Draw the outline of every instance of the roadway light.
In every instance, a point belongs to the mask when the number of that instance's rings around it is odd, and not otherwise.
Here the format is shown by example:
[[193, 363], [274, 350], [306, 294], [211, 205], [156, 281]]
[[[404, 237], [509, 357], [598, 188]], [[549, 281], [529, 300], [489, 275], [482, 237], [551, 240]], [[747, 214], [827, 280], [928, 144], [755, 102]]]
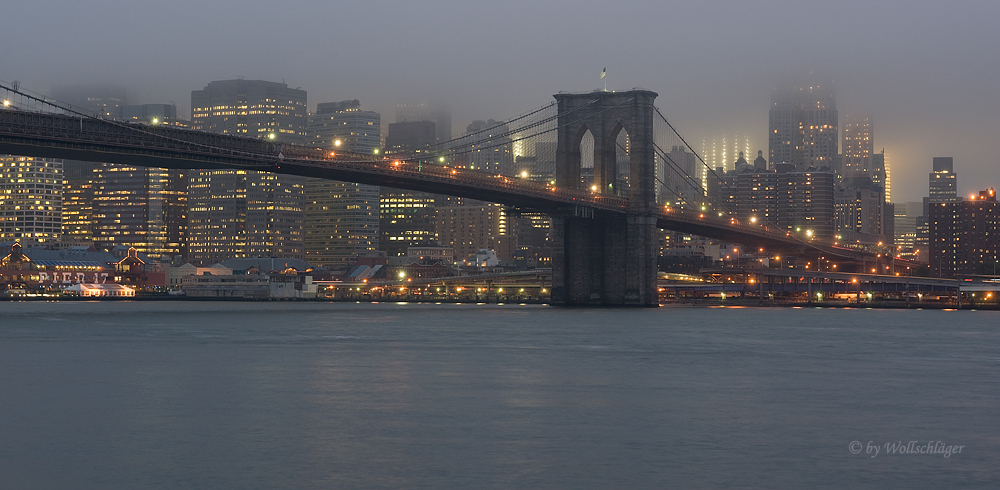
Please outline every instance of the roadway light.
[[3, 106], [5, 107], [9, 107], [10, 105], [10, 101], [5, 99], [3, 102]]
[[270, 133], [268, 136], [268, 138], [272, 140], [275, 139], [275, 135], [274, 133]]
[[523, 178], [527, 178], [529, 174], [528, 173], [527, 171], [522, 171], [520, 175]]
[[373, 153], [377, 155], [378, 154], [380, 153], [380, 150], [376, 148], [376, 149], [373, 150]]
[[334, 146], [338, 147], [341, 146], [342, 142], [343, 141], [339, 140], [340, 139], [334, 141]]

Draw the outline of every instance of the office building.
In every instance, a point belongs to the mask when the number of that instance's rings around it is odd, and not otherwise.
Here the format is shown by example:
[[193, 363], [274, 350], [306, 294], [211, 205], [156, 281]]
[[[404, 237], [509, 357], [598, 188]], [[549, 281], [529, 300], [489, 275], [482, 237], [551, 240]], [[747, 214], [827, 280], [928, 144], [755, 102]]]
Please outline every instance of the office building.
[[93, 244], [99, 249], [110, 250], [118, 246], [132, 247], [152, 259], [167, 261], [177, 256], [185, 255], [187, 221], [188, 171], [149, 167], [140, 167], [102, 163], [95, 166], [92, 175], [92, 207], [91, 228]]
[[[345, 268], [359, 258], [378, 251], [379, 235], [379, 187], [361, 184], [310, 178], [305, 181], [305, 254], [307, 262], [332, 269]], [[310, 146], [327, 149], [336, 152], [349, 152], [372, 155], [381, 147], [380, 113], [362, 110], [358, 100], [343, 101], [318, 104], [316, 113], [308, 116], [307, 129]]]
[[870, 119], [866, 117], [848, 117], [844, 123], [843, 134], [843, 152], [842, 157], [843, 167], [841, 175], [846, 178], [859, 174], [869, 173], [873, 170], [872, 159], [874, 152], [874, 137], [872, 125]]
[[[191, 172], [189, 191], [188, 236], [188, 256], [194, 265], [207, 265], [231, 258], [263, 257], [304, 258], [304, 178], [263, 172], [236, 170], [199, 170]], [[192, 128], [240, 136], [262, 138], [279, 143], [306, 144], [306, 91], [288, 88], [286, 84], [266, 81], [237, 79], [211, 82], [203, 89], [192, 92]]]
[[[409, 191], [384, 187], [380, 187], [379, 225], [379, 248], [389, 256], [405, 256], [408, 247], [420, 247], [437, 246], [435, 207], [440, 203], [445, 205], [450, 198], [429, 193]], [[386, 153], [408, 154], [433, 144], [436, 138], [435, 123], [428, 121], [389, 123], [385, 143]]]
[[976, 274], [994, 275], [998, 273], [997, 262], [1000, 257], [1000, 214], [995, 191], [991, 188], [971, 197], [969, 201], [938, 201], [929, 203], [929, 238], [931, 275], [948, 278]]
[[[74, 162], [72, 177], [67, 167], [67, 188], [64, 224], [67, 229], [63, 241], [69, 244], [77, 244], [89, 239], [99, 249], [110, 250], [118, 246], [131, 247], [157, 261], [169, 261], [186, 253], [187, 208], [189, 171], [102, 163], [89, 164]], [[122, 117], [126, 120], [147, 124], [184, 125], [177, 117], [174, 104], [123, 105]], [[82, 216], [88, 211], [87, 204], [90, 212], [89, 226], [90, 236], [85, 238]], [[88, 193], [90, 202], [83, 202]]]
[[[923, 202], [907, 202], [903, 203], [896, 203], [894, 209], [894, 245], [898, 254], [907, 259], [916, 260], [920, 259], [917, 249], [917, 233], [918, 225], [924, 221], [923, 208]], [[923, 253], [926, 255], [926, 249]]]
[[835, 199], [835, 234], [840, 237], [840, 241], [850, 244], [876, 245], [881, 242], [888, 243], [892, 237], [886, 237], [883, 232], [884, 204], [883, 195], [880, 189], [872, 183], [870, 178], [862, 175], [853, 178], [851, 184], [845, 187], [838, 187]]
[[486, 121], [475, 121], [467, 126], [465, 138], [461, 140], [462, 145], [456, 158], [456, 166], [489, 173], [511, 176], [515, 175], [513, 148], [512, 140], [507, 134], [509, 130], [507, 124], [490, 119]]
[[125, 105], [122, 109], [122, 118], [127, 121], [141, 122], [147, 124], [159, 125], [159, 124], [183, 127], [188, 127], [190, 122], [179, 119], [177, 115], [177, 110], [175, 104], [143, 104], [139, 105]]
[[838, 142], [839, 136], [838, 117], [832, 85], [814, 85], [786, 86], [776, 88], [772, 91], [771, 106], [769, 113], [769, 161], [772, 166], [783, 163], [793, 164], [797, 170], [801, 171], [810, 167], [821, 168], [825, 166], [834, 171], [838, 163]]
[[503, 205], [479, 202], [464, 205], [440, 207], [436, 209], [436, 226], [438, 239], [441, 245], [453, 249], [456, 259], [460, 262], [476, 255], [477, 251], [484, 249], [495, 251], [498, 259], [502, 261], [510, 261], [514, 259], [517, 243], [514, 233], [515, 228]]
[[307, 129], [309, 146], [333, 150], [368, 154], [372, 154], [381, 147], [381, 116], [378, 112], [362, 110], [358, 99], [335, 102], [319, 103], [315, 113], [308, 116]]
[[406, 103], [397, 105], [396, 123], [425, 121], [434, 123], [435, 130], [432, 142], [443, 142], [451, 140], [452, 132], [451, 114], [449, 109], [443, 104], [433, 104], [426, 102], [418, 103]]
[[799, 233], [803, 233], [805, 237], [829, 238], [833, 236], [835, 203], [835, 174], [828, 168], [820, 169], [810, 168], [803, 171], [782, 172], [779, 166], [778, 207], [778, 226]]
[[78, 84], [53, 87], [51, 93], [53, 98], [58, 102], [71, 105], [74, 110], [103, 118], [119, 120], [123, 118], [122, 109], [127, 103], [127, 91], [123, 86], [111, 84]]
[[735, 170], [727, 172], [717, 169], [709, 182], [707, 211], [724, 215], [731, 214], [746, 223], [768, 223], [800, 234], [804, 239], [834, 237], [835, 184], [835, 174], [827, 168], [820, 169], [810, 168], [804, 171], [796, 171], [791, 164], [777, 164], [772, 170], [758, 171], [750, 164], [743, 164], [741, 173]]
[[4, 155], [0, 157], [0, 242], [13, 241], [46, 245], [58, 242], [62, 232], [62, 210], [63, 164], [62, 160]]
[[934, 157], [932, 161], [932, 171], [929, 175], [929, 202], [954, 202], [959, 200], [957, 194], [957, 176], [954, 171], [953, 162], [953, 157]]
[[101, 163], [70, 160], [63, 160], [63, 232], [60, 241], [66, 245], [92, 246], [94, 240], [92, 219], [93, 209], [93, 177], [94, 171]]

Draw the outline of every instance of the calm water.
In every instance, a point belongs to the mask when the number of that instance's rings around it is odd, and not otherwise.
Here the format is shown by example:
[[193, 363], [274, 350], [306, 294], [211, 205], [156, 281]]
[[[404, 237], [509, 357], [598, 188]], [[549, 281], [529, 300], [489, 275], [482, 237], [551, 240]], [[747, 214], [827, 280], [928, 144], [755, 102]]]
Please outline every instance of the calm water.
[[[529, 306], [278, 303], [0, 303], [0, 489], [579, 488], [1000, 488], [1000, 312], [804, 309], [662, 308], [654, 310], [570, 309]], [[886, 443], [964, 445], [955, 455], [886, 453]], [[854, 440], [862, 444], [859, 455], [850, 450]]]

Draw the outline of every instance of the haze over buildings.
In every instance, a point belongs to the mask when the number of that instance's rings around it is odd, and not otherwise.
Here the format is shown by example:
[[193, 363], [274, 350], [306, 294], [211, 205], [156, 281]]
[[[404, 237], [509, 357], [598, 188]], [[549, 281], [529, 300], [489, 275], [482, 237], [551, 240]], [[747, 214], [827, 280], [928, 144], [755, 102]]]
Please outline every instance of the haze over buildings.
[[[838, 110], [845, 114], [862, 113], [878, 122], [879, 151], [884, 147], [893, 164], [893, 201], [914, 201], [922, 198], [926, 155], [950, 155], [962, 164], [969, 192], [977, 191], [971, 183], [992, 180], [994, 152], [986, 147], [1000, 124], [1000, 100], [994, 95], [999, 66], [990, 62], [1000, 41], [994, 23], [1000, 8], [994, 1], [955, 6], [935, 3], [845, 1], [835, 7], [775, 0], [718, 5], [707, 3], [677, 4], [628, 1], [614, 3], [513, 2], [459, 5], [439, 2], [395, 3], [377, 8], [365, 2], [271, 4], [238, 2], [134, 4], [125, 9], [107, 0], [62, 4], [54, 12], [47, 3], [19, 2], [6, 6], [6, 24], [0, 39], [8, 47], [0, 80], [20, 80], [23, 87], [55, 96], [55, 87], [70, 84], [108, 84], [127, 87], [128, 103], [176, 103], [180, 118], [190, 119], [190, 91], [202, 88], [208, 80], [252, 79], [271, 80], [308, 91], [313, 101], [338, 101], [351, 96], [392, 122], [398, 105], [444, 100], [451, 108], [450, 134], [460, 134], [467, 124], [487, 116], [504, 120], [549, 103], [558, 91], [585, 91], [603, 87], [599, 74], [606, 65], [608, 89], [648, 88], [661, 94], [656, 103], [693, 145], [731, 132], [746, 133], [753, 145], [747, 159], [766, 146], [768, 126], [759, 113], [769, 106], [770, 90], [793, 75], [814, 71], [837, 84]], [[184, 25], [184, 33], [167, 43], [138, 42], [153, 37], [145, 20], [155, 18], [169, 25]], [[94, 25], [115, 25], [114, 40], [90, 34]], [[246, 26], [259, 26], [279, 36], [247, 36]], [[328, 19], [350, 19], [331, 30]], [[36, 34], [44, 18], [45, 36]]]

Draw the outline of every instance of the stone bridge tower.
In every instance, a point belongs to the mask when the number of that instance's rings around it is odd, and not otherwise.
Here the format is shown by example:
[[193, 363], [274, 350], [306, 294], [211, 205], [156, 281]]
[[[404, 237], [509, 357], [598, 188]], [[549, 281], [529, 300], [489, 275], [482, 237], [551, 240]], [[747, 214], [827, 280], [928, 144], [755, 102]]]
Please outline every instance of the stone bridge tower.
[[[624, 92], [600, 92], [555, 95], [558, 105], [558, 143], [556, 159], [556, 186], [562, 188], [582, 188], [580, 143], [588, 130], [594, 139], [594, 192], [629, 198], [628, 214], [596, 212], [591, 209], [567, 208], [553, 215], [553, 266], [552, 303], [563, 305], [658, 306], [658, 296], [656, 279], [658, 235], [656, 220], [654, 118], [656, 93], [644, 89]], [[629, 135], [629, 176], [627, 190], [617, 181], [617, 140], [622, 130]]]

